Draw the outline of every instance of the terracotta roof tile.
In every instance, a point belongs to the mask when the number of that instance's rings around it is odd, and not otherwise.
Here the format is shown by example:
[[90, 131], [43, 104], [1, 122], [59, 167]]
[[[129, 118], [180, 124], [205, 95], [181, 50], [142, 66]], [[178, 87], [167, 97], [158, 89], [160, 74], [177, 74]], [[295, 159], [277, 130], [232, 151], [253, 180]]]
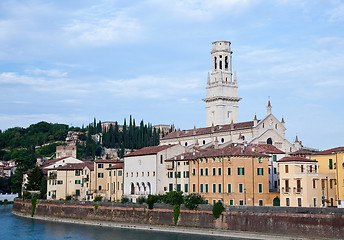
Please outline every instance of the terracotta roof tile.
[[124, 163], [123, 162], [119, 162], [114, 165], [108, 168], [106, 168], [107, 170], [118, 169], [123, 169]]
[[248, 149], [254, 151], [261, 153], [270, 154], [284, 154], [286, 153], [280, 150], [274, 146], [270, 144], [253, 144], [248, 146]]
[[169, 148], [176, 145], [162, 145], [160, 146], [146, 147], [135, 151], [125, 155], [124, 157], [138, 156], [143, 155], [152, 155]]
[[282, 158], [276, 162], [316, 162], [318, 161], [302, 157], [292, 156], [294, 157], [286, 157]]
[[330, 149], [322, 151], [321, 151], [315, 154], [316, 155], [330, 155], [337, 152], [344, 152], [344, 147], [338, 147]]
[[88, 161], [86, 161], [82, 163], [74, 163], [66, 164], [66, 165], [55, 168], [57, 170], [81, 170], [85, 168], [87, 166], [92, 172], [94, 169], [94, 162]]
[[99, 159], [94, 162], [98, 163], [116, 163], [119, 161], [116, 159]]
[[317, 154], [316, 152], [312, 152], [304, 149], [300, 149], [300, 150], [295, 151], [291, 153], [288, 154], [292, 156], [312, 155]]

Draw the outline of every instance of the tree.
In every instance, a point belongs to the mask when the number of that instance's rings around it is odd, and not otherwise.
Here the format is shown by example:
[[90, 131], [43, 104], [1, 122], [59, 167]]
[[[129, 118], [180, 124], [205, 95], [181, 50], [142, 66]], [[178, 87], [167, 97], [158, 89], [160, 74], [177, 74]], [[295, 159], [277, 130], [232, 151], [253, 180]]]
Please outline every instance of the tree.
[[40, 190], [40, 194], [39, 198], [44, 199], [46, 199], [47, 187], [47, 181], [45, 177], [46, 176], [43, 176], [41, 181]]
[[42, 181], [42, 179], [44, 176], [44, 175], [41, 169], [37, 166], [30, 172], [30, 174], [28, 176], [28, 183], [26, 185], [26, 189], [29, 190], [40, 190], [41, 185]]
[[191, 210], [196, 210], [199, 204], [204, 204], [205, 202], [205, 201], [200, 194], [194, 193], [187, 195], [184, 199], [184, 203], [185, 207]]

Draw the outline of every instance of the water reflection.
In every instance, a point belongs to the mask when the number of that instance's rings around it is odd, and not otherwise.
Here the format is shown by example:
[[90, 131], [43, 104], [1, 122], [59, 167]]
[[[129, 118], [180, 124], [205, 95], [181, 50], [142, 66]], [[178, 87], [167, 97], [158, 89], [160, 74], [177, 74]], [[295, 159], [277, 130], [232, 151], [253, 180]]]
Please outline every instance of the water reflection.
[[78, 224], [70, 224], [24, 218], [18, 217], [12, 214], [11, 211], [12, 205], [5, 206], [0, 206], [0, 220], [1, 224], [0, 229], [0, 238], [9, 240], [14, 239], [38, 239], [36, 240], [45, 239], [60, 240], [64, 239], [89, 240], [105, 240], [109, 239], [128, 240], [192, 240], [196, 238], [199, 240], [216, 240], [227, 239], [229, 238], [204, 236], [198, 235], [193, 235], [170, 233], [136, 230], [114, 228], [104, 227], [90, 226]]

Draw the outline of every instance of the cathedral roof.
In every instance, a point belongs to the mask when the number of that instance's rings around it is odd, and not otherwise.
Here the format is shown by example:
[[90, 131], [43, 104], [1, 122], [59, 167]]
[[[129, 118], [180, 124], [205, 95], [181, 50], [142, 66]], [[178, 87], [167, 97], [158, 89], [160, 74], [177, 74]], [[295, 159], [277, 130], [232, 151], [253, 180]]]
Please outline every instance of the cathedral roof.
[[[177, 131], [169, 133], [168, 135], [163, 138], [162, 139], [162, 140], [167, 139], [190, 136], [200, 135], [212, 133], [223, 132], [228, 132], [228, 131], [244, 129], [251, 128], [254, 126], [254, 121], [249, 121], [247, 122], [243, 122], [231, 124], [219, 125], [212, 127], [198, 128], [194, 129]], [[260, 121], [259, 119], [258, 122]]]

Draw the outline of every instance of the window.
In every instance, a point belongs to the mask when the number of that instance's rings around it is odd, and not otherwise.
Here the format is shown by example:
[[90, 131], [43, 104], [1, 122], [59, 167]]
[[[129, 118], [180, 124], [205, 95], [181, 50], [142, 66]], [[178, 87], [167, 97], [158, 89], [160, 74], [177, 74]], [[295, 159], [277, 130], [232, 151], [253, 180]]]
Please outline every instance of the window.
[[238, 170], [238, 175], [244, 175], [244, 168], [243, 167], [239, 167]]
[[192, 169], [192, 175], [195, 175], [195, 169]]
[[147, 176], [151, 175], [149, 174], [151, 173], [147, 172]]
[[330, 182], [330, 189], [334, 188], [333, 187], [333, 180], [332, 179], [328, 182]]
[[259, 206], [263, 206], [263, 200], [262, 200], [257, 201], [259, 202]]
[[228, 56], [225, 56], [225, 69], [228, 69]]
[[100, 184], [98, 187], [98, 190], [102, 190], [102, 186]]
[[209, 192], [208, 185], [209, 184], [205, 184], [205, 192], [208, 193]]
[[208, 176], [208, 168], [205, 168], [205, 176]]
[[216, 193], [216, 184], [213, 184], [213, 193]]
[[193, 184], [193, 192], [196, 192], [196, 186], [197, 185]]
[[302, 205], [302, 198], [298, 198], [297, 201], [298, 199], [298, 207], [301, 207]]
[[316, 207], [317, 207], [317, 198], [315, 198], [317, 197], [313, 198], [313, 206]]
[[186, 178], [189, 178], [189, 171], [186, 171]]
[[277, 168], [274, 168], [274, 174], [277, 174]]
[[313, 171], [313, 167], [314, 166], [310, 165], [310, 173], [314, 172]]
[[286, 206], [290, 206], [290, 198], [286, 198]]
[[62, 180], [58, 180], [57, 183], [58, 185], [63, 184], [63, 181]]
[[230, 205], [234, 205], [234, 199], [230, 199], [229, 204]]
[[98, 173], [98, 178], [103, 178], [103, 173]]
[[75, 176], [80, 176], [80, 170], [75, 170]]
[[109, 167], [113, 166], [111, 165], [113, 164], [109, 164]]
[[277, 156], [275, 155], [273, 155], [273, 161], [276, 162], [277, 160]]
[[177, 184], [177, 192], [180, 192], [181, 190], [181, 184]]
[[160, 164], [163, 164], [163, 157], [164, 156], [160, 155]]
[[153, 171], [153, 176], [155, 176], [155, 171]]
[[169, 186], [169, 190], [170, 192], [173, 191], [173, 184], [170, 183]]
[[103, 168], [103, 164], [98, 164], [98, 168]]
[[80, 196], [80, 190], [77, 189], [76, 192], [76, 196]]
[[111, 171], [109, 171], [109, 176], [111, 176]]
[[218, 168], [218, 175], [222, 175], [222, 169], [220, 168]]
[[285, 180], [285, 192], [289, 192], [289, 180]]
[[221, 193], [222, 193], [222, 184], [218, 184], [218, 192]]
[[288, 173], [289, 171], [289, 169], [288, 165], [285, 165], [285, 173]]
[[203, 176], [203, 168], [201, 168], [200, 171], [200, 176]]
[[244, 201], [243, 200], [239, 200], [239, 205], [244, 205]]
[[185, 184], [184, 192], [187, 193], [188, 193], [188, 184]]
[[304, 165], [301, 165], [301, 173], [305, 172], [304, 171]]
[[213, 175], [214, 177], [216, 174], [216, 168], [214, 168], [212, 169]]
[[316, 187], [316, 179], [313, 179], [312, 181], [313, 185], [312, 183], [314, 190]]
[[116, 176], [116, 170], [114, 170], [113, 175], [114, 176]]
[[257, 168], [257, 175], [263, 175], [263, 168]]
[[203, 184], [200, 184], [200, 192], [203, 193]]
[[227, 188], [229, 194], [230, 193], [232, 192], [231, 188], [231, 184], [228, 184], [228, 190]]
[[118, 176], [122, 176], [122, 170], [118, 170]]
[[329, 168], [330, 170], [333, 169], [333, 160], [331, 159], [329, 159]]
[[213, 204], [216, 204], [216, 200], [213, 200]]
[[325, 181], [327, 180], [323, 179], [322, 179], [321, 183], [322, 181], [322, 189], [325, 189]]
[[231, 175], [231, 168], [229, 166], [227, 169], [227, 175]]
[[75, 184], [80, 184], [81, 181], [79, 180], [75, 180]]
[[239, 191], [238, 189], [239, 193], [243, 193], [243, 184], [239, 184]]
[[263, 184], [258, 184], [258, 193], [262, 193], [263, 191]]

